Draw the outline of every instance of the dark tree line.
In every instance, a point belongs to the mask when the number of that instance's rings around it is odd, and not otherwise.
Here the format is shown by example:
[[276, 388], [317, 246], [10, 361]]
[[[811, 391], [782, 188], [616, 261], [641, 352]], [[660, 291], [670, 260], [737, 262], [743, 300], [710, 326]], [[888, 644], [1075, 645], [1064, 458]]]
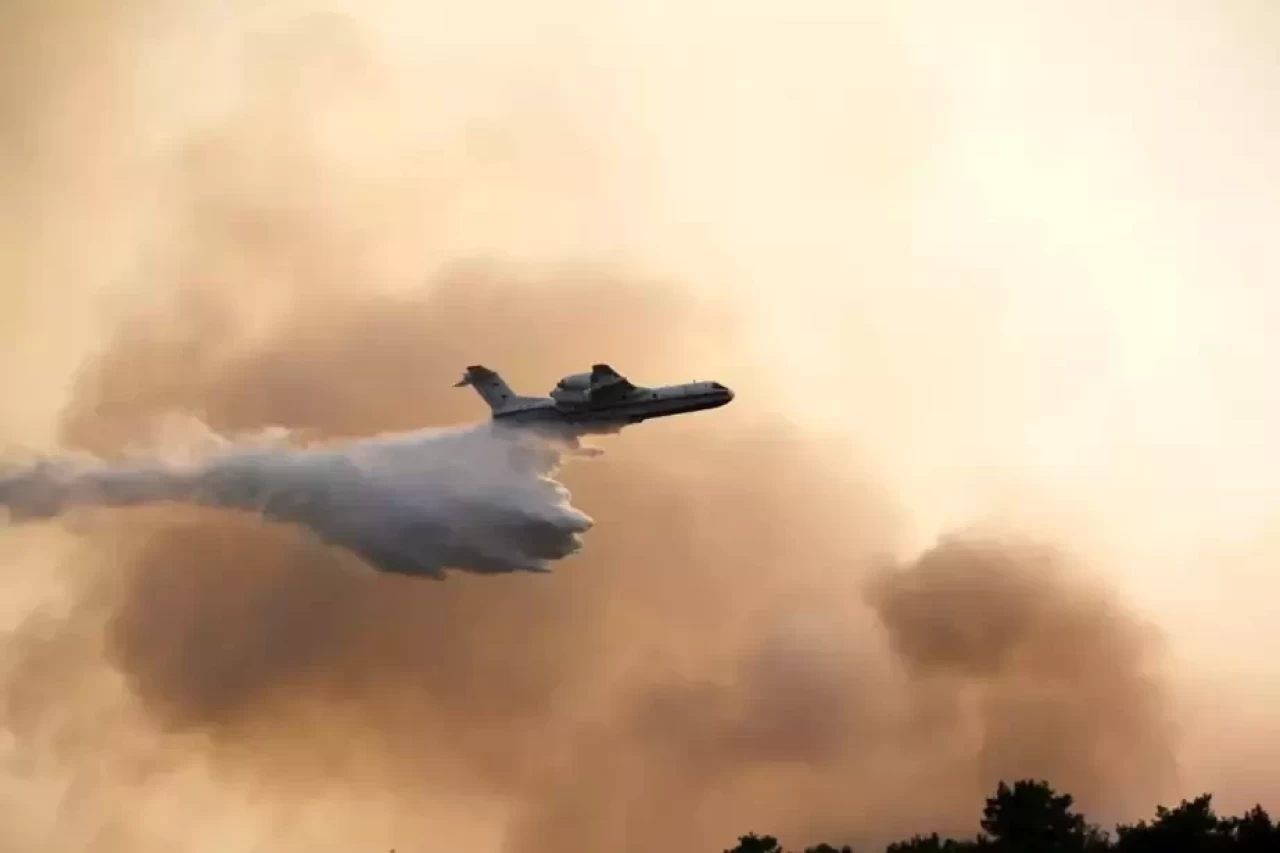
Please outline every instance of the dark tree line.
[[[1209, 793], [1171, 808], [1157, 807], [1154, 819], [1116, 827], [1113, 834], [1091, 824], [1075, 810], [1072, 796], [1058, 793], [1043, 781], [1019, 781], [1011, 787], [1002, 782], [986, 803], [977, 837], [956, 839], [920, 835], [888, 845], [884, 853], [967, 853], [980, 850], [998, 853], [1280, 853], [1280, 827], [1260, 805], [1237, 817], [1220, 817], [1214, 812]], [[751, 834], [741, 837], [737, 846], [724, 853], [792, 853], [774, 837]], [[852, 847], [823, 844], [805, 849], [804, 853], [855, 853]]]

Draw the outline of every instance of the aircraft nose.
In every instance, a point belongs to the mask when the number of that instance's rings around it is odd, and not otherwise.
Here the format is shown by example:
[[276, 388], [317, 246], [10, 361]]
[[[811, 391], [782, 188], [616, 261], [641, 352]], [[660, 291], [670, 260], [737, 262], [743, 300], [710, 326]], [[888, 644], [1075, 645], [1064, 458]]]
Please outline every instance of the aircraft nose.
[[734, 394], [733, 390], [718, 382], [709, 383], [717, 394], [720, 400], [722, 400], [722, 404], [726, 404], [734, 399]]

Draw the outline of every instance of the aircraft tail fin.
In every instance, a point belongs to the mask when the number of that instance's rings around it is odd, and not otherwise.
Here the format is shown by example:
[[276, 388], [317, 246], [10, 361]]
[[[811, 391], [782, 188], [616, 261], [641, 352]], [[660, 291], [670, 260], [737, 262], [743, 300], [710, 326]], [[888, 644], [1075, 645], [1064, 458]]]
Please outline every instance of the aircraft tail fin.
[[494, 413], [501, 411], [519, 398], [498, 373], [481, 365], [468, 366], [462, 378], [454, 387], [472, 386]]

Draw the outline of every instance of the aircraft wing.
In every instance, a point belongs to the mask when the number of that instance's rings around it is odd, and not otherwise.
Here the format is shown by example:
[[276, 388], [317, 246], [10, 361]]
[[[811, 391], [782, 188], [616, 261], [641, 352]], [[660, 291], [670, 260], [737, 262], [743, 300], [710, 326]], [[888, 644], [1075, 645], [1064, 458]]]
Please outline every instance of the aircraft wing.
[[599, 363], [592, 366], [591, 381], [592, 388], [609, 388], [612, 393], [621, 395], [635, 390], [635, 386], [608, 364]]

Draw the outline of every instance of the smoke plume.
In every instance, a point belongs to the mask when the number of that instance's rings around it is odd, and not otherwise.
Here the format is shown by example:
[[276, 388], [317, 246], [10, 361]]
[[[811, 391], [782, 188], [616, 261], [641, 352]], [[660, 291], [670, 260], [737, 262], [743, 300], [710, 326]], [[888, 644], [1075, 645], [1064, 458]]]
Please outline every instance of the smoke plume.
[[[215, 510], [154, 507], [99, 514], [74, 562], [78, 603], [63, 622], [32, 621], [12, 638], [7, 722], [30, 749], [55, 746], [69, 762], [112, 751], [117, 733], [67, 713], [55, 684], [76, 684], [96, 669], [92, 647], [62, 646], [101, 631], [108, 663], [123, 676], [147, 730], [165, 733], [147, 752], [209, 767], [220, 785], [254, 791], [255, 808], [277, 813], [336, 792], [393, 799], [397, 845], [424, 844], [430, 829], [413, 824], [414, 805], [447, 796], [497, 798], [511, 819], [502, 847], [511, 851], [649, 849], [660, 826], [666, 847], [707, 850], [752, 825], [767, 825], [795, 839], [874, 840], [919, 828], [966, 828], [978, 799], [997, 779], [1017, 772], [1048, 776], [1103, 810], [1143, 797], [1168, 777], [1171, 744], [1151, 640], [1104, 590], [1091, 590], [1056, 553], [990, 537], [945, 542], [910, 565], [877, 570], [892, 543], [893, 513], [871, 485], [829, 470], [830, 448], [766, 416], [728, 411], [623, 434], [602, 460], [562, 472], [596, 523], [586, 548], [551, 576], [437, 584], [349, 570], [342, 556], [287, 528]], [[553, 374], [593, 345], [645, 377], [680, 370], [703, 337], [693, 306], [667, 314], [661, 289], [620, 279], [537, 285], [469, 271], [435, 282], [421, 299], [302, 300], [273, 329], [216, 369], [198, 369], [227, 338], [195, 332], [175, 339], [181, 314], [130, 327], [84, 374], [65, 426], [70, 442], [108, 457], [150, 437], [147, 425], [185, 400], [220, 432], [273, 424], [326, 437], [399, 428], [425, 411], [462, 418], [477, 402], [448, 388], [459, 354], [482, 327], [523, 374]], [[315, 457], [269, 449], [207, 461], [193, 482], [294, 482], [312, 496], [318, 483], [351, 484], [350, 476], [319, 464], [354, 459], [351, 451]], [[401, 445], [402, 461], [362, 473], [380, 497], [405, 482], [420, 496], [457, 477], [411, 474], [465, 431]], [[336, 503], [304, 512], [355, 543], [396, 528], [396, 513], [339, 510]], [[139, 381], [142, 364], [169, 365], [186, 353], [188, 383], [164, 387]], [[629, 336], [587, 341], [589, 317], [627, 316]], [[389, 353], [414, 380], [412, 395], [371, 364]], [[542, 339], [537, 330], [577, 312], [578, 339]], [[258, 505], [256, 490], [220, 494], [213, 503]], [[645, 346], [646, 336], [666, 335], [661, 358]], [[157, 785], [174, 771], [155, 769], [138, 785]], [[494, 482], [516, 500], [521, 482]], [[476, 543], [501, 542], [482, 524]], [[304, 843], [281, 829], [276, 844]]]
[[[1043, 544], [997, 530], [960, 531], [917, 556], [900, 557], [902, 519], [876, 454], [813, 426], [768, 366], [777, 319], [749, 288], [718, 290], [690, 276], [647, 273], [694, 242], [715, 256], [724, 234], [698, 219], [709, 210], [736, 224], [739, 245], [771, 246], [774, 283], [817, 337], [831, 336], [853, 307], [795, 292], [826, 269], [828, 245], [850, 243], [850, 220], [877, 229], [857, 250], [888, 257], [904, 212], [873, 207], [854, 220], [803, 197], [840, 180], [850, 196], [907, 194], [898, 150], [924, 151], [866, 127], [916, 128], [888, 108], [908, 99], [841, 87], [831, 100], [885, 111], [866, 126], [809, 128], [834, 151], [792, 155], [771, 186], [783, 203], [772, 205], [695, 176], [734, 164], [749, 177], [789, 123], [683, 83], [687, 65], [635, 80], [602, 59], [634, 49], [607, 25], [584, 47], [575, 9], [505, 10], [501, 29], [446, 4], [418, 35], [487, 49], [433, 49], [430, 73], [405, 73], [349, 15], [257, 16], [238, 4], [195, 4], [208, 19], [167, 18], [145, 2], [86, 17], [80, 3], [5, 8], [23, 51], [5, 53], [3, 166], [21, 203], [6, 212], [4, 269], [14, 283], [4, 437], [92, 460], [18, 469], [0, 483], [4, 503], [32, 523], [3, 530], [12, 593], [31, 579], [56, 581], [63, 596], [18, 611], [3, 650], [0, 719], [11, 736], [1, 772], [17, 803], [0, 836], [14, 847], [63, 851], [457, 849], [511, 853], [725, 849], [739, 832], [770, 831], [796, 846], [820, 840], [869, 844], [916, 831], [970, 831], [982, 797], [1002, 777], [1038, 775], [1069, 791], [1099, 821], [1149, 808], [1173, 780], [1175, 737], [1162, 641], [1066, 542]], [[1014, 406], [1000, 364], [1035, 364], [992, 349], [964, 359], [1001, 311], [922, 312], [915, 296], [848, 322], [838, 354], [789, 379], [817, 404], [869, 375], [856, 405], [888, 434], [932, 438], [956, 428], [966, 396], [982, 384], [970, 430], [985, 437]], [[449, 387], [462, 366], [483, 361], [530, 394], [601, 359], [642, 383], [716, 377], [738, 392], [732, 407], [627, 430], [600, 461], [557, 471], [577, 509], [540, 463], [490, 452], [503, 444], [474, 423], [480, 401]], [[220, 437], [277, 427], [290, 443], [253, 448], [216, 442], [187, 459], [137, 462], [170, 412], [184, 413]], [[663, 116], [690, 122], [709, 109], [743, 155], [673, 133], [643, 149]], [[487, 569], [555, 565], [551, 573], [462, 573], [443, 584], [368, 569], [410, 562]], [[803, 92], [851, 50], [839, 38], [785, 64]], [[724, 31], [719, 11], [697, 28], [669, 27], [706, 56]], [[753, 79], [771, 110], [795, 99], [764, 72]], [[676, 168], [646, 172], [664, 145], [694, 149]], [[217, 53], [235, 72], [203, 74], [182, 58]], [[752, 48], [707, 64], [737, 83], [734, 57], [775, 55]], [[874, 177], [845, 170], [856, 139]], [[388, 2], [384, 32], [413, 15]], [[939, 206], [940, 221], [987, 227]], [[57, 408], [56, 431], [30, 412]], [[897, 455], [915, 459], [917, 444], [901, 437]], [[832, 273], [841, 293], [861, 277]]]

